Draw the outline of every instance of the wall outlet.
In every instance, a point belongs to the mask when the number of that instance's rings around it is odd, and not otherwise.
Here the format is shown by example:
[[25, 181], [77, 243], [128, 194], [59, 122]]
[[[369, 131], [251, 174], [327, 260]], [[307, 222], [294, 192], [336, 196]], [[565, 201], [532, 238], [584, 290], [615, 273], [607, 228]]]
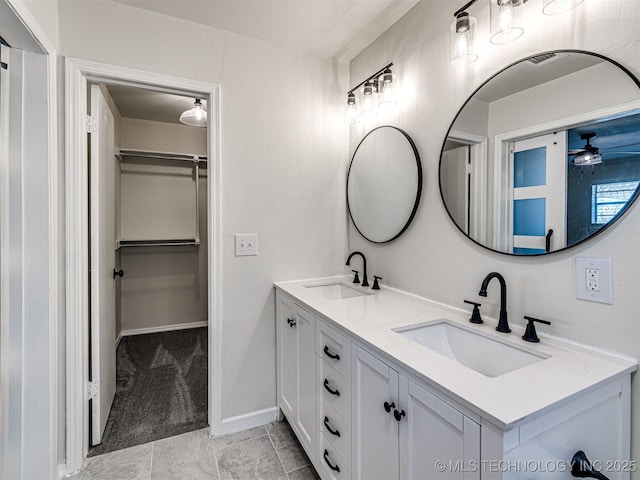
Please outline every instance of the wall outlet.
[[613, 304], [612, 259], [601, 259], [576, 257], [576, 276], [577, 298], [590, 301], [608, 304]]
[[254, 256], [258, 255], [258, 234], [235, 234], [235, 256]]

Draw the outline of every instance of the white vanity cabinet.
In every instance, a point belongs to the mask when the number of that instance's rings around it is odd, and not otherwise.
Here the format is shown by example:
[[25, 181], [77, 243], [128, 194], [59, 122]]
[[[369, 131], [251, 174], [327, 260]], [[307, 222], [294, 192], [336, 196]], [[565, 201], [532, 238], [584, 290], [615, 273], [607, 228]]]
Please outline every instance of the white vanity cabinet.
[[480, 478], [479, 471], [473, 472], [464, 466], [478, 464], [480, 457], [480, 427], [478, 423], [467, 417], [422, 386], [414, 382], [362, 348], [354, 346], [353, 365], [353, 415], [352, 458], [353, 478], [360, 480], [422, 479], [427, 478], [468, 480]]
[[[570, 477], [572, 455], [581, 450], [610, 480], [627, 480], [640, 466], [630, 456], [631, 373], [636, 370], [636, 361], [548, 338], [535, 347], [544, 360], [494, 378], [479, 373], [399, 336], [396, 328], [446, 317], [465, 326], [469, 315], [399, 292], [385, 289], [373, 295], [342, 299], [308, 287], [310, 280], [277, 284], [277, 400], [281, 409], [323, 480], [392, 480], [396, 479], [465, 480], [564, 480]], [[500, 336], [490, 328], [483, 328], [483, 335]], [[327, 280], [319, 280], [317, 285], [327, 285]]]
[[289, 421], [292, 428], [310, 456], [312, 457], [316, 447], [316, 388], [315, 325], [315, 320], [313, 315], [308, 311], [295, 303], [290, 297], [283, 295], [277, 295], [277, 368], [278, 374], [277, 389], [278, 405]]

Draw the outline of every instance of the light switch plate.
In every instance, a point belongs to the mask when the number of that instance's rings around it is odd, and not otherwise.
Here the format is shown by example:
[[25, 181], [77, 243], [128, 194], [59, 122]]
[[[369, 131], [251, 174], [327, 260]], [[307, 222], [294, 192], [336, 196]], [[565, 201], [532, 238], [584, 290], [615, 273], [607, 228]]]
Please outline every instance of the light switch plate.
[[258, 253], [258, 234], [235, 234], [235, 256], [256, 256]]
[[580, 257], [576, 257], [576, 275], [577, 297], [579, 299], [608, 304], [613, 304], [613, 292], [612, 263], [611, 259], [601, 259]]

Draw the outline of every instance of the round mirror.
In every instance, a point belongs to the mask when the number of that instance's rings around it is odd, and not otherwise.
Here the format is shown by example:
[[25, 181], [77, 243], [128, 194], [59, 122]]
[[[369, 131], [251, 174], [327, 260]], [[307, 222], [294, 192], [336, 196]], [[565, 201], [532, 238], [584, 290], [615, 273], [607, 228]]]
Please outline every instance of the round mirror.
[[358, 232], [366, 239], [375, 243], [384, 243], [396, 239], [407, 229], [415, 214], [420, 199], [422, 186], [422, 170], [418, 152], [411, 138], [402, 130], [389, 126], [381, 126], [368, 133], [359, 144], [352, 158], [347, 179], [347, 204], [350, 216]]
[[456, 226], [470, 239], [482, 246], [501, 253], [516, 255], [540, 255], [572, 247], [601, 232], [621, 217], [638, 196], [640, 177], [640, 83], [628, 70], [615, 62], [600, 55], [577, 51], [555, 51], [532, 56], [507, 67], [485, 82], [464, 104], [454, 120], [442, 147], [439, 172], [440, 190], [445, 207]]

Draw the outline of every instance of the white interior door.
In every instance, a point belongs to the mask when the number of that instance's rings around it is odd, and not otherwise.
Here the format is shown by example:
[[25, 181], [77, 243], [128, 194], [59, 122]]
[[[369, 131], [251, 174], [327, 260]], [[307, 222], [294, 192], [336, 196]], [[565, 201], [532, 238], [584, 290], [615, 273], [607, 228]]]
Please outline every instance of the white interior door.
[[511, 205], [509, 240], [513, 253], [524, 254], [537, 254], [564, 248], [566, 244], [566, 183], [567, 161], [566, 132], [562, 131], [515, 142], [510, 152], [511, 182], [513, 198]]
[[91, 85], [91, 92], [90, 177], [90, 247], [91, 353], [91, 376], [94, 393], [91, 400], [91, 445], [100, 444], [115, 393], [116, 381], [116, 357], [115, 280], [114, 276], [115, 258], [115, 181], [114, 169], [115, 153], [114, 119], [99, 85]]

